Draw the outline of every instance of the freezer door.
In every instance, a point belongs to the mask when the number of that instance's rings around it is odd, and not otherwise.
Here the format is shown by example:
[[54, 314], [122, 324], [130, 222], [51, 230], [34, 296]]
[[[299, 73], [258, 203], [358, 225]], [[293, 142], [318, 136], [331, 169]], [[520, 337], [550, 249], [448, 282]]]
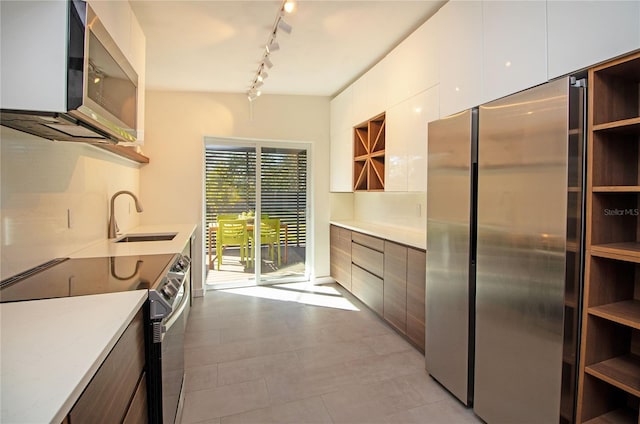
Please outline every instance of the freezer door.
[[469, 329], [470, 283], [469, 276], [471, 233], [472, 155], [475, 151], [472, 146], [474, 114], [478, 112], [470, 110], [430, 123], [428, 127], [429, 136], [428, 147], [426, 295], [425, 352], [426, 371], [465, 404], [469, 404]]
[[478, 232], [477, 248], [475, 378], [474, 410], [485, 422], [550, 423], [559, 421], [561, 383], [567, 214], [568, 140], [568, 79], [564, 78], [481, 106], [479, 111]]

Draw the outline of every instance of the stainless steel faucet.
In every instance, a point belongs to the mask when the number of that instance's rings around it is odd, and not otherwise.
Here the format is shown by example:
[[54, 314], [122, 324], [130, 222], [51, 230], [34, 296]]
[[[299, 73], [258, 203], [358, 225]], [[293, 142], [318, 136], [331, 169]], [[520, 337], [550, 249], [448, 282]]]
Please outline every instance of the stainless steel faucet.
[[110, 206], [110, 212], [108, 232], [108, 238], [116, 238], [119, 229], [116, 222], [114, 214], [114, 205], [116, 197], [122, 194], [127, 194], [131, 196], [134, 200], [136, 209], [139, 213], [143, 211], [143, 209], [138, 199], [135, 194], [130, 191], [123, 190], [117, 192], [111, 197]]

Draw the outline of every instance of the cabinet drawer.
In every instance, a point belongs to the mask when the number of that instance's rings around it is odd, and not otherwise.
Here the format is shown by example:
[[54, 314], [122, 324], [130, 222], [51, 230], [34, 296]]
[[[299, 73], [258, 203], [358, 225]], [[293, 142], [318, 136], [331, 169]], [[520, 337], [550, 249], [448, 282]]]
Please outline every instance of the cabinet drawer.
[[143, 373], [135, 393], [123, 422], [123, 424], [144, 424], [148, 423], [147, 395], [146, 374]]
[[144, 326], [142, 310], [140, 310], [129, 325], [96, 373], [70, 412], [69, 417], [72, 423], [107, 423], [121, 422], [124, 418], [129, 404], [136, 390], [145, 363], [144, 340], [143, 330]]
[[352, 265], [352, 293], [378, 314], [382, 316], [383, 312], [383, 280], [359, 267], [356, 265]]
[[383, 276], [384, 260], [384, 255], [383, 253], [358, 244], [354, 241], [352, 244], [352, 262], [357, 265], [375, 275], [381, 277]]
[[351, 238], [352, 236], [352, 241], [360, 245], [365, 246], [380, 252], [384, 252], [384, 240], [378, 238], [363, 234], [355, 232], [353, 232]]

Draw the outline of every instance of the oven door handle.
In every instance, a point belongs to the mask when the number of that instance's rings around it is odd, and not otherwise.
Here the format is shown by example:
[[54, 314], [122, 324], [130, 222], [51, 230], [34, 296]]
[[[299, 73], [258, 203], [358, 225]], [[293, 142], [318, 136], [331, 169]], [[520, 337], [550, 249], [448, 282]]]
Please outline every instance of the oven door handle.
[[167, 320], [162, 329], [162, 336], [164, 339], [164, 334], [171, 329], [171, 328], [183, 313], [187, 306], [189, 301], [189, 295], [188, 291], [183, 284], [184, 292], [182, 298], [179, 305], [167, 318]]

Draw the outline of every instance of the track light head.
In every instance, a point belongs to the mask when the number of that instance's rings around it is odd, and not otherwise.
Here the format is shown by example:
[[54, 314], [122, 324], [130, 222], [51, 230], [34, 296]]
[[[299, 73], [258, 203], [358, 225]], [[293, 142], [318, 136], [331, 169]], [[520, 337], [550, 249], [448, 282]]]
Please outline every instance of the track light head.
[[251, 90], [247, 93], [248, 100], [251, 101], [255, 100], [258, 96], [256, 92]]
[[283, 8], [287, 13], [292, 13], [295, 9], [295, 1], [291, 0], [286, 0], [288, 1], [285, 1]]
[[264, 65], [266, 65], [269, 69], [273, 67], [273, 64], [270, 59], [268, 55], [265, 55], [264, 59], [263, 60]]
[[272, 39], [270, 43], [266, 46], [267, 53], [270, 53], [276, 51], [280, 49], [278, 42], [274, 39]]
[[278, 28], [288, 34], [291, 34], [292, 30], [292, 26], [285, 22], [283, 18], [280, 18], [278, 22]]

